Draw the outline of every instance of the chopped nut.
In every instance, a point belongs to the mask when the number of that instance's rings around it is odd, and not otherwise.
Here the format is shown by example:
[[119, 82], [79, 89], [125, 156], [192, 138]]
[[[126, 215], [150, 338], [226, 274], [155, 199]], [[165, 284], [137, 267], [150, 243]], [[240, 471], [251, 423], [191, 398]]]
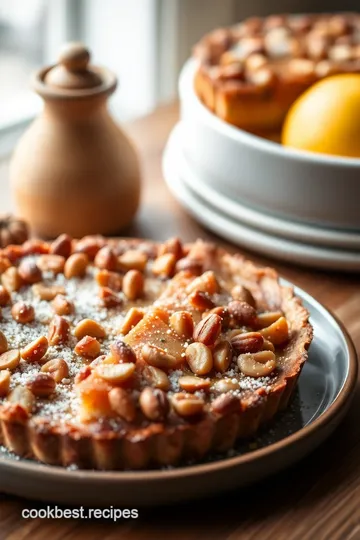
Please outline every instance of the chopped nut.
[[286, 319], [282, 316], [272, 324], [266, 328], [262, 329], [260, 331], [264, 338], [270, 341], [275, 345], [280, 345], [284, 343], [288, 340], [289, 334], [288, 324]]
[[35, 378], [27, 383], [27, 386], [34, 396], [45, 398], [48, 397], [55, 391], [56, 385], [55, 379], [49, 374], [45, 373], [38, 373]]
[[74, 350], [76, 354], [85, 358], [93, 359], [99, 356], [101, 347], [99, 342], [96, 338], [86, 335], [77, 343]]
[[155, 367], [149, 365], [144, 367], [142, 374], [146, 381], [152, 386], [160, 389], [165, 391], [170, 388], [170, 381], [167, 375], [164, 371], [159, 368]]
[[150, 365], [167, 371], [176, 368], [178, 363], [177, 359], [172, 355], [168, 353], [164, 350], [160, 348], [153, 345], [146, 344], [142, 348], [141, 353], [143, 358], [146, 363]]
[[8, 397], [8, 401], [16, 404], [23, 408], [27, 413], [31, 413], [34, 407], [35, 403], [35, 397], [31, 391], [27, 387], [18, 385], [12, 391]]
[[95, 266], [101, 269], [105, 269], [111, 271], [116, 270], [117, 266], [117, 258], [113, 249], [108, 246], [103, 246], [97, 253], [95, 257], [94, 262]]
[[115, 341], [111, 343], [110, 348], [111, 355], [115, 362], [120, 363], [132, 363], [130, 362], [136, 363], [136, 356], [132, 348], [120, 339], [116, 339]]
[[174, 274], [175, 267], [176, 261], [175, 255], [171, 253], [166, 253], [156, 258], [153, 264], [152, 269], [153, 274], [157, 276], [169, 278]]
[[52, 319], [49, 325], [48, 341], [50, 346], [56, 345], [60, 345], [58, 344], [65, 343], [68, 339], [70, 330], [70, 326], [68, 321], [59, 315], [55, 315]]
[[187, 392], [195, 392], [201, 390], [208, 390], [212, 383], [208, 380], [203, 379], [199, 377], [193, 376], [183, 376], [179, 378], [178, 382], [181, 388]]
[[177, 238], [171, 238], [161, 245], [159, 251], [159, 255], [169, 254], [170, 253], [174, 255], [176, 260], [177, 261], [183, 257], [184, 257], [184, 252], [183, 247], [181, 241]]
[[123, 291], [126, 297], [130, 300], [135, 300], [139, 298], [143, 295], [144, 289], [144, 276], [140, 271], [136, 270], [129, 270], [125, 275], [123, 279]]
[[228, 303], [228, 310], [231, 316], [235, 321], [238, 326], [254, 326], [257, 319], [256, 311], [251, 305], [246, 302], [235, 300]]
[[81, 339], [85, 336], [89, 336], [97, 338], [102, 338], [106, 337], [106, 333], [103, 327], [97, 322], [91, 319], [82, 319], [76, 326], [74, 330], [74, 334], [77, 339]]
[[5, 335], [0, 329], [0, 355], [7, 351], [8, 349], [8, 343]]
[[177, 311], [172, 314], [169, 320], [171, 328], [181, 337], [188, 339], [192, 337], [194, 330], [194, 322], [192, 316], [189, 312], [185, 311]]
[[121, 384], [129, 382], [133, 376], [135, 372], [135, 363], [123, 363], [121, 364], [102, 364], [98, 365], [95, 369], [97, 375], [106, 381], [114, 385]]
[[169, 403], [166, 395], [161, 389], [148, 387], [141, 392], [139, 400], [140, 407], [144, 415], [149, 419], [153, 421], [162, 421], [167, 415], [169, 411]]
[[213, 359], [211, 351], [205, 344], [198, 342], [189, 345], [186, 350], [186, 358], [189, 365], [194, 374], [200, 375], [204, 375], [208, 374], [211, 370], [213, 366]]
[[50, 253], [52, 254], [59, 255], [67, 259], [71, 254], [72, 250], [72, 240], [70, 236], [66, 234], [61, 234], [58, 238], [53, 241], [50, 247]]
[[140, 309], [135, 307], [132, 307], [128, 312], [125, 317], [119, 329], [119, 333], [126, 335], [133, 328], [142, 320], [144, 316], [144, 312]]
[[14, 292], [12, 291], [17, 291], [25, 284], [19, 273], [16, 267], [11, 266], [3, 272], [1, 277], [3, 286], [9, 291]]
[[85, 277], [86, 271], [89, 261], [89, 259], [87, 255], [83, 253], [74, 253], [67, 259], [64, 268], [64, 274], [67, 279], [70, 279], [76, 277]]
[[98, 295], [100, 299], [102, 304], [107, 308], [109, 309], [123, 304], [123, 302], [122, 298], [117, 295], [113, 290], [107, 287], [100, 287]]
[[208, 293], [201, 291], [193, 291], [195, 292], [191, 293], [188, 299], [189, 303], [194, 309], [202, 311], [212, 309], [215, 305], [214, 303], [211, 299]]
[[123, 419], [128, 422], [134, 421], [136, 414], [136, 410], [134, 402], [132, 397], [125, 389], [118, 387], [111, 389], [108, 395], [110, 405], [113, 411], [119, 416]]
[[13, 349], [5, 352], [0, 355], [0, 370], [2, 370], [6, 369], [11, 371], [15, 369], [19, 364], [20, 360], [20, 351], [17, 349]]
[[7, 396], [9, 392], [10, 388], [11, 375], [9, 370], [3, 370], [1, 371], [0, 372], [0, 398], [3, 398]]
[[6, 306], [11, 300], [11, 296], [9, 292], [4, 287], [0, 285], [0, 306]]
[[254, 377], [261, 377], [266, 376], [273, 372], [276, 366], [275, 354], [271, 351], [262, 351], [254, 353], [243, 354], [238, 357], [238, 366], [242, 373], [247, 376]]
[[265, 312], [258, 315], [257, 318], [256, 324], [257, 328], [264, 328], [269, 326], [275, 322], [281, 317], [282, 317], [282, 313], [279, 311], [275, 311], [277, 312]]
[[172, 404], [176, 412], [180, 416], [185, 417], [189, 417], [199, 415], [203, 413], [205, 404], [203, 399], [195, 395], [188, 394], [182, 393], [178, 393], [173, 395], [172, 400]]
[[50, 301], [54, 299], [58, 294], [65, 294], [65, 288], [61, 286], [57, 285], [52, 285], [48, 286], [41, 283], [37, 283], [32, 286], [32, 290], [35, 296], [38, 296], [41, 300]]
[[47, 373], [51, 375], [54, 379], [56, 383], [61, 383], [63, 379], [68, 378], [69, 374], [69, 367], [66, 361], [60, 358], [56, 358], [49, 361], [41, 367], [41, 372]]
[[228, 370], [232, 360], [232, 352], [230, 344], [228, 341], [224, 340], [219, 342], [215, 347], [212, 353], [213, 357], [214, 367], [218, 372], [223, 373]]
[[18, 268], [18, 272], [23, 281], [30, 284], [37, 283], [42, 280], [42, 274], [40, 269], [35, 262], [24, 259], [20, 264]]
[[246, 303], [255, 308], [256, 304], [256, 303], [254, 298], [251, 292], [245, 287], [241, 285], [237, 285], [232, 288], [231, 292], [231, 296], [232, 296], [234, 300], [238, 300]]
[[120, 292], [122, 289], [122, 282], [123, 278], [119, 273], [106, 270], [107, 269], [102, 269], [97, 272], [96, 276], [96, 280], [100, 287], [106, 287], [116, 292]]
[[21, 356], [25, 361], [30, 362], [37, 362], [41, 360], [46, 353], [48, 348], [48, 341], [45, 336], [41, 336], [34, 340], [20, 351]]
[[74, 311], [74, 304], [62, 294], [57, 294], [54, 299], [52, 303], [52, 306], [56, 314], [61, 316], [68, 315], [72, 314]]
[[219, 292], [220, 288], [216, 277], [214, 271], [206, 271], [201, 275], [196, 278], [187, 286], [186, 291], [188, 294], [195, 291], [201, 291], [207, 293], [211, 295]]
[[157, 317], [167, 324], [169, 323], [169, 313], [167, 309], [160, 307], [154, 307], [148, 312], [155, 316]]
[[220, 334], [222, 326], [222, 320], [220, 316], [212, 313], [200, 321], [196, 326], [194, 330], [193, 337], [195, 341], [202, 343], [208, 346], [214, 345], [216, 341]]
[[231, 345], [236, 353], [240, 354], [247, 353], [254, 353], [263, 349], [264, 339], [260, 332], [246, 332], [237, 335], [231, 339]]
[[11, 311], [12, 316], [15, 321], [22, 324], [25, 324], [33, 321], [35, 317], [35, 312], [33, 306], [32, 306], [21, 301], [19, 301], [12, 306]]
[[64, 271], [65, 263], [65, 257], [60, 255], [52, 254], [43, 255], [38, 258], [38, 265], [40, 269], [44, 272], [52, 272], [56, 274], [62, 273]]
[[137, 250], [128, 250], [118, 258], [118, 268], [125, 272], [129, 270], [137, 270], [143, 272], [146, 266], [148, 258], [144, 252]]

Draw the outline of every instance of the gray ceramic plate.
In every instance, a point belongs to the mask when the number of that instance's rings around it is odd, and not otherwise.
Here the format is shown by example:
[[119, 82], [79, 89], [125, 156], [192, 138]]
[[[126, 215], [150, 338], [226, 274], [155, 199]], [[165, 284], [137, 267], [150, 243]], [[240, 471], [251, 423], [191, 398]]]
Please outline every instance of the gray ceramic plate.
[[285, 468], [304, 457], [328, 437], [342, 419], [350, 403], [357, 377], [357, 359], [354, 347], [345, 329], [326, 309], [303, 291], [295, 289], [311, 313], [311, 321], [314, 327], [314, 340], [310, 350], [309, 359], [302, 372], [295, 397], [289, 410], [280, 416], [254, 440], [243, 443], [229, 456], [212, 456], [205, 463], [193, 465], [189, 464], [174, 469], [134, 472], [110, 472], [67, 470], [17, 458], [4, 451], [0, 453], [0, 465], [1, 491], [29, 498], [73, 504], [99, 506], [114, 505], [130, 507], [167, 503], [219, 493], [228, 489], [246, 485]]

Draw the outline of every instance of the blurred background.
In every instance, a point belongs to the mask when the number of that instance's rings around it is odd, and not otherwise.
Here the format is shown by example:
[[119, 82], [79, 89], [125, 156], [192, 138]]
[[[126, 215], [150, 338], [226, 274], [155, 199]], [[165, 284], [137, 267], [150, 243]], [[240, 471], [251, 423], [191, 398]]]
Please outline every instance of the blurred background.
[[29, 89], [29, 78], [32, 71], [40, 66], [55, 62], [60, 44], [69, 40], [81, 40], [89, 46], [93, 53], [93, 63], [106, 65], [115, 72], [120, 82], [120, 89], [113, 98], [111, 105], [113, 114], [121, 121], [126, 121], [148, 113], [162, 103], [173, 100], [177, 94], [177, 78], [182, 65], [191, 52], [192, 45], [206, 32], [218, 26], [231, 24], [251, 15], [264, 15], [280, 12], [299, 12], [349, 10], [356, 8], [357, 0], [315, 0], [253, 0], [249, 2], [241, 0], [27, 0], [0, 0], [0, 156], [8, 152], [26, 125], [37, 113], [41, 106], [40, 100]]

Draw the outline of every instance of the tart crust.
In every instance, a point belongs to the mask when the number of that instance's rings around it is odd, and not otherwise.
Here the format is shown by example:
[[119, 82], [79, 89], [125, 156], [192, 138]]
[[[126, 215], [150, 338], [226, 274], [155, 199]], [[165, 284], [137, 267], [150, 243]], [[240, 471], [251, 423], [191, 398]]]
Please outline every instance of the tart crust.
[[[15, 454], [53, 465], [109, 470], [122, 469], [137, 469], [173, 465], [188, 459], [200, 460], [210, 452], [222, 452], [231, 449], [239, 438], [247, 438], [253, 436], [263, 424], [267, 423], [279, 412], [287, 407], [306, 359], [312, 336], [312, 328], [308, 320], [309, 314], [291, 288], [280, 284], [276, 271], [270, 268], [259, 268], [239, 254], [232, 255], [214, 245], [201, 243], [186, 245], [187, 253], [198, 245], [205, 255], [203, 261], [204, 269], [211, 269], [247, 287], [256, 299], [257, 308], [263, 311], [281, 310], [288, 321], [290, 329], [289, 340], [282, 353], [281, 370], [275, 381], [266, 389], [262, 386], [242, 394], [237, 400], [237, 404], [220, 414], [211, 411], [208, 406], [200, 418], [189, 420], [178, 418], [171, 422], [151, 422], [142, 428], [124, 424], [123, 428], [114, 430], [109, 422], [72, 425], [57, 425], [49, 419], [39, 416], [24, 416], [21, 406], [5, 401], [0, 406], [0, 443]], [[159, 245], [152, 242], [135, 239], [111, 239], [103, 242], [122, 252], [126, 249], [142, 248], [152, 256], [157, 254]], [[10, 253], [3, 249], [0, 255]]]

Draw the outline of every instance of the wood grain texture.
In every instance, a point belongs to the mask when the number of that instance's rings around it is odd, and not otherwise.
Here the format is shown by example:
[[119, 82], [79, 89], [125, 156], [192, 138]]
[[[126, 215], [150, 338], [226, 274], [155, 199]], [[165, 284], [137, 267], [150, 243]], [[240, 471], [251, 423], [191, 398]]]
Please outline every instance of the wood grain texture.
[[[118, 539], [135, 540], [151, 539], [158, 540], [178, 539], [195, 540], [201, 539], [210, 540], [356, 540], [360, 539], [360, 395], [358, 391], [349, 412], [341, 425], [327, 442], [300, 463], [290, 469], [246, 490], [232, 492], [213, 499], [167, 508], [140, 510], [139, 520], [124, 520], [116, 524], [107, 521], [65, 520], [22, 520], [21, 513], [22, 508], [43, 508], [44, 504], [31, 502], [0, 494], [0, 540], [56, 540], [64, 538], [68, 540]], [[161, 240], [175, 234], [192, 241], [198, 237], [214, 239], [232, 251], [236, 249], [204, 229], [188, 216], [168, 192], [161, 174], [161, 154], [168, 135], [178, 116], [176, 105], [168, 105], [146, 118], [127, 126], [142, 156], [144, 181], [142, 207], [134, 224], [127, 233]], [[358, 350], [360, 352], [360, 281], [358, 277], [337, 273], [327, 273], [285, 265], [248, 253], [258, 263], [277, 267], [283, 276], [303, 288], [335, 312], [348, 328]], [[0, 165], [0, 211], [10, 210], [10, 201], [6, 164]]]

